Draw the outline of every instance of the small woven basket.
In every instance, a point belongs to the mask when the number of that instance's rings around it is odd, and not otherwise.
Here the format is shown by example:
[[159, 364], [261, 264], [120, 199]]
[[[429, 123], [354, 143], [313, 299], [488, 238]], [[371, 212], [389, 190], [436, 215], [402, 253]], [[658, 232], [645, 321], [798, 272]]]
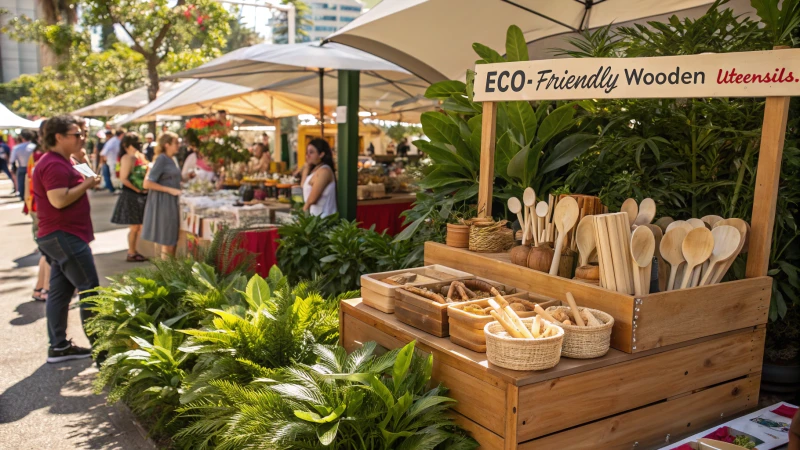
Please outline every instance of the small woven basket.
[[513, 231], [506, 227], [508, 220], [503, 220], [499, 222], [475, 222], [471, 224], [469, 236], [469, 250], [475, 252], [492, 253], [503, 252], [511, 248], [514, 244], [514, 238]]
[[[484, 328], [486, 339], [486, 354], [489, 362], [500, 367], [515, 370], [542, 370], [551, 368], [557, 365], [560, 359], [562, 345], [564, 337], [564, 331], [559, 325], [554, 325], [558, 330], [558, 334], [552, 337], [536, 339], [524, 338], [512, 338], [498, 322], [494, 321], [486, 324]], [[527, 327], [531, 326], [534, 318], [520, 319]]]
[[[599, 326], [589, 326], [583, 327], [576, 325], [567, 325], [559, 324], [564, 330], [565, 334], [562, 351], [562, 355], [569, 358], [580, 359], [585, 359], [601, 357], [607, 353], [610, 347], [610, 339], [614, 322], [614, 318], [610, 315], [604, 312], [594, 309], [579, 307], [580, 311], [587, 311], [592, 314], [603, 324]], [[547, 313], [552, 313], [558, 310], [562, 310], [572, 317], [569, 306], [553, 306], [546, 309]]]

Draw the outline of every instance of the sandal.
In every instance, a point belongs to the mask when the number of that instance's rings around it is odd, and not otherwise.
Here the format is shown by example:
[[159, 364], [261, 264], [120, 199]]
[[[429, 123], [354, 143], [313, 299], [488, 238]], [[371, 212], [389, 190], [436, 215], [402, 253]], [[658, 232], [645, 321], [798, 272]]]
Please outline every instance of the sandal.
[[137, 253], [135, 256], [137, 262], [146, 262], [150, 260], [146, 257], [142, 255]]
[[127, 255], [126, 260], [128, 262], [144, 262], [148, 261], [148, 259], [142, 255], [137, 253], [138, 254], [131, 255]]
[[34, 293], [31, 298], [35, 301], [38, 301], [43, 302], [47, 300], [47, 291], [42, 288], [37, 288], [39, 289], [34, 289]]

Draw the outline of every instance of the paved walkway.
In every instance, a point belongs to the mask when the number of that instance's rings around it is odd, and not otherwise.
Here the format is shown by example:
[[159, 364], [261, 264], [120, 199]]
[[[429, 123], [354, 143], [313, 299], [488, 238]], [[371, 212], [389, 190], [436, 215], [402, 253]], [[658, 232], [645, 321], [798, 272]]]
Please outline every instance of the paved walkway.
[[[44, 449], [51, 450], [74, 449], [149, 449], [153, 448], [134, 425], [131, 414], [126, 408], [105, 405], [105, 396], [92, 394], [92, 384], [97, 372], [90, 360], [70, 361], [58, 364], [46, 364], [47, 338], [44, 304], [32, 301], [30, 295], [35, 284], [39, 257], [31, 232], [31, 219], [21, 213], [22, 203], [9, 195], [11, 184], [4, 176], [0, 181], [0, 349], [0, 449]], [[131, 268], [133, 264], [124, 262], [127, 245], [125, 228], [111, 224], [109, 220], [117, 197], [106, 192], [98, 192], [91, 195], [92, 211], [96, 239], [92, 246], [101, 282], [107, 285], [107, 277]], [[70, 312], [68, 334], [79, 345], [88, 346], [88, 342], [81, 329], [78, 312], [74, 303]]]

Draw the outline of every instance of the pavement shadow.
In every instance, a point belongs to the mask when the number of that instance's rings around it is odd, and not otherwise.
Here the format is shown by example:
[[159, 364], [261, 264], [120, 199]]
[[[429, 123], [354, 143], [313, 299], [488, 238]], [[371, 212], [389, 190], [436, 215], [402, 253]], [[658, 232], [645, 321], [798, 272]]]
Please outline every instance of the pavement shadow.
[[22, 326], [31, 324], [45, 317], [45, 302], [33, 301], [29, 301], [18, 305], [15, 311], [19, 316], [11, 320], [9, 323], [14, 326]]
[[41, 255], [37, 249], [31, 253], [25, 256], [18, 258], [13, 261], [16, 264], [17, 268], [38, 266]]
[[[75, 396], [62, 396], [62, 389], [82, 372], [93, 364], [92, 359], [83, 359], [64, 362], [57, 364], [44, 364], [29, 376], [9, 388], [0, 395], [0, 424], [16, 422], [24, 418], [33, 411], [47, 407], [50, 414], [75, 414], [84, 412], [88, 409], [87, 401], [76, 401]], [[102, 397], [89, 396], [85, 398], [91, 404], [103, 403]], [[91, 385], [91, 379], [85, 382]]]

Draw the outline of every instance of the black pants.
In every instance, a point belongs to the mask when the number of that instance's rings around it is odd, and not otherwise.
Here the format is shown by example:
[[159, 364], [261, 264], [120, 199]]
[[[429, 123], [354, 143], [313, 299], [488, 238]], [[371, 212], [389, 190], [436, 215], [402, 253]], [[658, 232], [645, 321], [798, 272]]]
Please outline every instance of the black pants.
[[[56, 231], [38, 239], [39, 248], [51, 266], [50, 287], [46, 304], [46, 313], [49, 339], [51, 348], [59, 349], [68, 345], [66, 334], [69, 306], [71, 299], [76, 288], [81, 292], [81, 299], [92, 294], [82, 292], [99, 287], [99, 281], [92, 253], [88, 244], [76, 236], [63, 231]], [[82, 324], [92, 315], [91, 311], [85, 310], [87, 305], [81, 304], [80, 309]]]

